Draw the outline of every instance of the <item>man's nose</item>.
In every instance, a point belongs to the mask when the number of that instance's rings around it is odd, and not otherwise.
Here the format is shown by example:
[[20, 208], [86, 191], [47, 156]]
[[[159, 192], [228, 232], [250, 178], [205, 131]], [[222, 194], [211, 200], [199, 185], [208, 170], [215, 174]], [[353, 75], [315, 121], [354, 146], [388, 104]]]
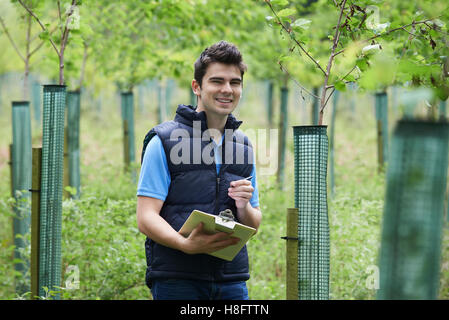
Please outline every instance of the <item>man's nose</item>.
[[230, 83], [226, 82], [225, 81], [222, 87], [221, 86], [221, 91], [227, 93], [232, 93], [233, 91], [231, 86]]

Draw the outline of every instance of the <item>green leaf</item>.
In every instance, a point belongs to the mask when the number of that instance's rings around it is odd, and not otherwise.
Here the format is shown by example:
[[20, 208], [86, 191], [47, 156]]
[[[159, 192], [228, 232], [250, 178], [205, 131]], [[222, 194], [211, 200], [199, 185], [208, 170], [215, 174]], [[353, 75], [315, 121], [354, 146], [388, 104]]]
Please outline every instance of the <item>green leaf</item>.
[[355, 80], [355, 76], [351, 74], [350, 74], [345, 77], [345, 81], [352, 82], [356, 81]]
[[367, 70], [368, 69], [368, 65], [367, 60], [363, 58], [360, 58], [356, 60], [356, 64], [362, 72]]
[[306, 19], [301, 18], [299, 19], [298, 19], [290, 25], [295, 31], [295, 27], [296, 28], [307, 30], [310, 26], [308, 25], [313, 21]]
[[48, 40], [49, 38], [49, 34], [48, 30], [44, 30], [46, 31], [42, 31], [39, 35], [39, 38], [43, 40]]
[[283, 17], [287, 17], [295, 14], [296, 12], [296, 10], [291, 8], [287, 8], [285, 9], [284, 9], [278, 12], [277, 15], [282, 18]]
[[342, 92], [346, 91], [346, 86], [345, 82], [340, 80], [341, 81], [337, 81], [334, 85], [335, 89]]
[[289, 4], [288, 0], [271, 0], [270, 2], [272, 5], [285, 6]]

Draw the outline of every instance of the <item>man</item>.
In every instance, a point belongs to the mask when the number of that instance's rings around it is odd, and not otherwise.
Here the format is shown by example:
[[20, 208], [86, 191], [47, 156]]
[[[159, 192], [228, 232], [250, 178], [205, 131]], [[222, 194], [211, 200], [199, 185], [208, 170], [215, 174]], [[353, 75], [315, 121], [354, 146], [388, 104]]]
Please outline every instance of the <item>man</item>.
[[216, 215], [229, 208], [238, 222], [258, 229], [261, 219], [252, 146], [247, 137], [238, 128], [241, 123], [231, 114], [237, 106], [242, 93], [243, 77], [246, 68], [239, 50], [232, 44], [221, 41], [204, 50], [196, 62], [192, 89], [197, 97], [197, 108], [179, 104], [174, 121], [165, 122], [153, 128], [145, 137], [141, 171], [137, 195], [137, 221], [139, 230], [147, 236], [145, 244], [147, 263], [146, 281], [155, 299], [249, 299], [245, 280], [249, 280], [249, 270], [246, 246], [229, 262], [207, 254], [237, 243], [238, 239], [227, 233], [206, 234], [200, 223], [187, 238], [177, 233], [192, 211], [196, 209]]

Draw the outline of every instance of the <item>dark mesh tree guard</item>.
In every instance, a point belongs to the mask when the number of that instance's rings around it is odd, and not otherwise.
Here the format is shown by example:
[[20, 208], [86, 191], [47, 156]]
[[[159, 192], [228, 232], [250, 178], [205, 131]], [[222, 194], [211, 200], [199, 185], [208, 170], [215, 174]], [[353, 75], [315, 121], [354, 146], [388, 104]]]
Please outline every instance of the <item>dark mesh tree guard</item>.
[[439, 103], [438, 110], [440, 120], [444, 120], [446, 117], [446, 101], [441, 100]]
[[333, 100], [333, 105], [331, 119], [331, 124], [329, 142], [329, 175], [330, 185], [329, 189], [330, 191], [331, 197], [333, 197], [335, 190], [334, 163], [335, 165], [334, 156], [334, 151], [335, 129], [335, 123], [337, 111], [338, 102], [340, 94], [339, 90], [335, 90]]
[[330, 245], [327, 200], [327, 186], [326, 182], [328, 151], [328, 139], [326, 133], [327, 126], [294, 126], [294, 131], [295, 205], [299, 210], [298, 233], [298, 288], [299, 299], [329, 299], [329, 279]]
[[57, 290], [57, 286], [61, 285], [61, 234], [62, 212], [63, 170], [64, 136], [65, 111], [66, 99], [66, 87], [61, 85], [45, 85], [43, 96], [43, 128], [42, 151], [41, 178], [40, 232], [39, 257], [39, 296], [45, 295], [44, 286], [52, 290]]
[[[14, 252], [14, 258], [22, 260], [22, 263], [15, 263], [15, 270], [20, 272], [24, 278], [29, 267], [29, 259], [20, 253], [27, 249], [28, 243], [24, 237], [30, 230], [31, 215], [30, 198], [30, 193], [32, 173], [32, 150], [31, 127], [30, 110], [28, 101], [21, 101], [12, 103], [12, 187], [13, 195], [16, 201], [14, 206], [13, 231], [15, 249]], [[25, 277], [21, 282], [16, 283], [16, 293], [23, 294], [29, 290], [29, 286], [24, 284]]]
[[158, 105], [158, 123], [161, 123], [165, 121], [166, 110], [165, 97], [164, 93], [164, 89], [160, 81], [157, 84]]
[[69, 181], [69, 186], [70, 186], [76, 189], [76, 194], [72, 197], [79, 198], [80, 194], [80, 142], [79, 138], [80, 132], [80, 97], [81, 99], [80, 91], [69, 91], [67, 94], [67, 127], [68, 159]]
[[142, 114], [143, 113], [145, 108], [144, 105], [145, 88], [143, 84], [141, 84], [137, 86], [138, 94], [138, 98], [137, 96], [138, 102], [138, 109], [140, 114]]
[[279, 142], [278, 165], [279, 163], [277, 178], [279, 184], [282, 188], [284, 184], [285, 159], [286, 140], [288, 120], [288, 88], [282, 86], [281, 91], [280, 118], [279, 127], [280, 133], [279, 138]]
[[173, 94], [175, 92], [176, 88], [176, 82], [172, 79], [167, 79], [165, 89], [165, 106], [166, 118], [172, 118], [172, 117], [171, 113], [173, 108], [172, 107], [171, 103]]
[[386, 92], [380, 92], [375, 94], [375, 112], [377, 128], [377, 134], [378, 156], [378, 162], [379, 170], [384, 166], [386, 161], [388, 157], [387, 153], [388, 149], [388, 98]]
[[441, 247], [441, 242], [448, 161], [448, 123], [434, 123], [402, 120], [397, 124], [392, 141], [387, 173], [387, 184], [383, 222], [382, 241], [380, 253], [380, 287], [378, 293], [378, 299], [436, 299], [438, 292]]
[[36, 123], [40, 125], [41, 119], [41, 101], [42, 103], [41, 95], [42, 89], [41, 91], [41, 86], [38, 81], [34, 81], [32, 85], [32, 99], [34, 119]]
[[[311, 117], [312, 125], [318, 125], [319, 119], [319, 99], [312, 97], [312, 102]], [[320, 91], [318, 87], [314, 87], [313, 90], [313, 94], [316, 96], [318, 96]]]
[[[135, 162], [135, 146], [134, 119], [134, 100], [132, 92], [125, 92], [121, 94], [121, 98], [122, 116], [124, 132], [124, 155], [125, 169], [128, 170], [130, 169], [130, 165]], [[131, 174], [133, 181], [136, 179], [134, 170]]]
[[191, 87], [187, 88], [189, 89], [190, 95], [190, 104], [195, 107], [197, 104], [197, 97], [193, 91]]

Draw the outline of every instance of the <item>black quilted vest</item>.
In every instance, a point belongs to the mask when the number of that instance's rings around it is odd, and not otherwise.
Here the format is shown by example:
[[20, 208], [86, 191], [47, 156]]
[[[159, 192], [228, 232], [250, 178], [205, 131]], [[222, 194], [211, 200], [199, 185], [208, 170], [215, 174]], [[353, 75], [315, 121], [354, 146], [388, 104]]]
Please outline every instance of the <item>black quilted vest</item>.
[[[171, 182], [168, 193], [160, 214], [177, 232], [193, 210], [196, 209], [216, 215], [221, 211], [230, 208], [236, 218], [236, 212], [235, 201], [228, 196], [227, 192], [231, 181], [238, 180], [250, 176], [253, 168], [253, 151], [250, 141], [241, 131], [237, 130], [241, 123], [233, 115], [229, 115], [225, 127], [225, 136], [220, 149], [222, 165], [217, 175], [213, 152], [212, 141], [207, 134], [206, 112], [196, 112], [192, 106], [179, 105], [176, 114], [174, 121], [165, 122], [151, 129], [145, 137], [142, 158], [147, 144], [156, 134], [161, 139], [166, 156], [171, 178]], [[151, 287], [151, 279], [162, 278], [169, 278], [190, 279], [214, 281], [240, 281], [249, 279], [249, 271], [247, 250], [245, 245], [234, 259], [230, 262], [205, 254], [190, 255], [161, 245], [147, 238], [145, 244], [147, 261], [146, 284]], [[200, 152], [208, 156], [204, 157], [200, 156]]]

